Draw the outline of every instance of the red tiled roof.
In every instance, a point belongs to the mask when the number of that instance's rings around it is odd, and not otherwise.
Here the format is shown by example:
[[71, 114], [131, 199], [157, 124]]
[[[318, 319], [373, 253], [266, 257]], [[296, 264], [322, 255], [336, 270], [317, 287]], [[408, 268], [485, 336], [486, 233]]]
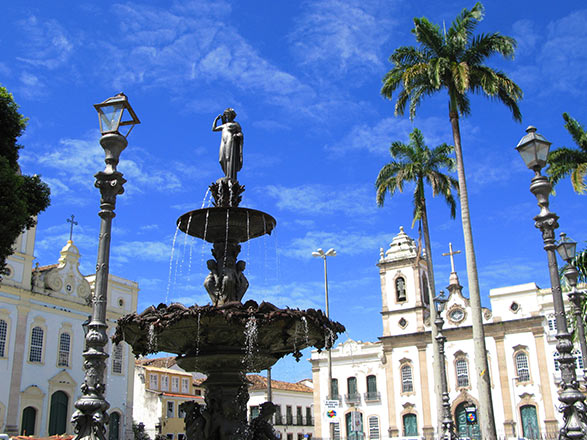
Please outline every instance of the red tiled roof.
[[170, 368], [176, 364], [175, 357], [171, 356], [170, 357], [152, 358], [147, 358], [135, 359], [135, 365], [140, 366], [150, 366], [160, 368]]
[[[309, 393], [313, 393], [313, 390], [309, 387], [300, 383], [293, 383], [282, 381], [275, 380], [271, 380], [271, 385], [273, 389], [280, 390], [292, 391]], [[267, 378], [259, 375], [251, 374], [252, 375], [247, 375], [247, 379], [253, 384], [249, 386], [249, 390], [259, 390], [267, 388]]]
[[[48, 265], [38, 267], [38, 270], [42, 272], [45, 271], [49, 270], [58, 266], [58, 263], [54, 264]], [[53, 436], [48, 438], [66, 438], [64, 437], [58, 437]], [[28, 439], [33, 438], [31, 437], [24, 437]], [[15, 438], [19, 438], [17, 437], [12, 437]]]

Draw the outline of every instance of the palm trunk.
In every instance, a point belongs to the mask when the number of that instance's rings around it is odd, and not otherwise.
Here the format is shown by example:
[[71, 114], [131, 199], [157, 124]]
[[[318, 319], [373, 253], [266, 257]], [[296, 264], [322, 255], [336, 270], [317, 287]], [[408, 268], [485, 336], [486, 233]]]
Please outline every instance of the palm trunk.
[[480, 292], [470, 217], [464, 166], [462, 154], [459, 120], [455, 102], [452, 98], [450, 102], [449, 114], [453, 135], [455, 149], [460, 198], [462, 223], [465, 247], [469, 293], [470, 298], [475, 367], [479, 398], [479, 405], [478, 412], [483, 440], [497, 440], [495, 421], [493, 410], [491, 389], [482, 315]]
[[434, 387], [436, 398], [437, 420], [437, 432], [441, 432], [443, 416], [442, 408], [441, 369], [445, 367], [439, 363], [440, 353], [437, 338], [438, 330], [435, 323], [437, 313], [434, 304], [434, 298], [436, 294], [432, 255], [429, 232], [426, 203], [425, 199], [422, 199], [422, 212], [421, 216], [425, 246], [427, 257], [427, 262], [429, 286], [429, 300], [430, 320], [433, 354]]

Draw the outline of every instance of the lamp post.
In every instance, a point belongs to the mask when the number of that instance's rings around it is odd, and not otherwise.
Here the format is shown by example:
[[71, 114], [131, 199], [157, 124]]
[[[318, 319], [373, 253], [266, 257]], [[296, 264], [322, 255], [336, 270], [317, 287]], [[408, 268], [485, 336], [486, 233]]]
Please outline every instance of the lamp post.
[[[332, 248], [325, 252], [320, 248], [316, 251], [312, 252], [312, 256], [317, 257], [322, 257], [324, 264], [324, 274], [325, 296], [325, 309], [326, 317], [329, 318], [329, 310], [328, 287], [327, 264], [327, 257], [332, 257], [336, 256], [336, 251]], [[332, 400], [335, 396], [332, 396], [332, 369], [331, 348], [328, 348], [327, 352], [328, 368], [328, 400]]]
[[579, 291], [577, 288], [578, 271], [572, 263], [576, 253], [576, 243], [568, 237], [565, 233], [561, 233], [559, 242], [557, 246], [557, 251], [563, 260], [567, 262], [564, 274], [571, 289], [568, 296], [573, 306], [573, 313], [575, 317], [576, 326], [581, 349], [581, 354], [583, 362], [583, 370], [584, 378], [587, 378], [587, 342], [585, 338], [585, 325], [581, 310], [581, 299], [585, 294], [585, 290]]
[[84, 358], [85, 379], [81, 386], [82, 396], [75, 404], [76, 410], [72, 416], [72, 421], [76, 435], [76, 440], [105, 440], [109, 404], [104, 397], [105, 388], [104, 373], [108, 356], [104, 349], [108, 341], [106, 330], [107, 288], [109, 268], [111, 229], [117, 195], [124, 192], [123, 185], [126, 181], [116, 168], [121, 153], [127, 146], [126, 138], [134, 126], [140, 122], [124, 94], [121, 93], [99, 104], [94, 105], [99, 115], [101, 135], [100, 143], [105, 152], [105, 170], [97, 173], [95, 184], [101, 195], [99, 216], [101, 220], [96, 271], [95, 290], [92, 300], [92, 309], [91, 320], [86, 326]]
[[541, 231], [545, 250], [547, 255], [552, 294], [557, 326], [556, 345], [559, 356], [561, 375], [559, 398], [561, 405], [559, 409], [563, 415], [563, 425], [560, 431], [559, 440], [576, 439], [584, 439], [587, 435], [587, 409], [584, 402], [585, 396], [579, 391], [575, 368], [575, 360], [572, 354], [573, 344], [568, 329], [560, 282], [556, 257], [555, 230], [558, 226], [558, 216], [549, 210], [549, 195], [552, 190], [552, 186], [548, 178], [540, 174], [541, 170], [545, 165], [551, 143], [541, 135], [537, 133], [535, 127], [531, 126], [526, 129], [527, 134], [522, 138], [516, 148], [522, 157], [527, 167], [535, 172], [535, 176], [531, 180], [530, 191], [536, 196], [541, 213], [534, 217], [536, 227]]
[[438, 345], [439, 355], [438, 359], [440, 374], [440, 381], [442, 397], [442, 416], [441, 431], [439, 439], [446, 440], [452, 440], [457, 438], [454, 431], [454, 423], [451, 414], [446, 371], [445, 364], [445, 346], [446, 338], [442, 332], [444, 321], [441, 315], [448, 299], [444, 295], [444, 291], [441, 290], [439, 296], [434, 297], [434, 305], [436, 312], [436, 318], [434, 322], [437, 330], [436, 340]]

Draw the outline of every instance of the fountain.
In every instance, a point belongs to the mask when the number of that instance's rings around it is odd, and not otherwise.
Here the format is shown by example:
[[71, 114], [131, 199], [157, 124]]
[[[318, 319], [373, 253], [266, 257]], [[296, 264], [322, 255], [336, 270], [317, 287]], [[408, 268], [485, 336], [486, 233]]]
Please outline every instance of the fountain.
[[[239, 207], [244, 189], [236, 177], [243, 163], [243, 135], [234, 110], [229, 108], [215, 119], [212, 130], [222, 132], [219, 160], [225, 175], [209, 186], [214, 202], [212, 207], [193, 210], [182, 215], [176, 222], [180, 231], [212, 244], [212, 258], [206, 262], [210, 272], [203, 283], [211, 299], [211, 304], [202, 306], [195, 305], [188, 307], [178, 303], [153, 305], [139, 314], [129, 314], [119, 320], [113, 340], [117, 343], [123, 340], [131, 345], [135, 355], [144, 355], [158, 351], [174, 353], [179, 366], [185, 370], [205, 373], [208, 377], [203, 384], [206, 389], [205, 407], [192, 403], [185, 405], [187, 440], [238, 440], [273, 439], [268, 421], [276, 408], [270, 403], [264, 404], [262, 413], [248, 425], [246, 414], [248, 395], [246, 373], [268, 369], [284, 356], [291, 354], [299, 361], [302, 349], [312, 346], [320, 350], [333, 346], [337, 334], [345, 331], [344, 326], [327, 318], [321, 310], [281, 309], [267, 302], [241, 301], [249, 285], [244, 273], [246, 263], [237, 257], [241, 249], [240, 243], [271, 233], [276, 225], [275, 219], [262, 211]], [[223, 125], [216, 125], [221, 118]]]

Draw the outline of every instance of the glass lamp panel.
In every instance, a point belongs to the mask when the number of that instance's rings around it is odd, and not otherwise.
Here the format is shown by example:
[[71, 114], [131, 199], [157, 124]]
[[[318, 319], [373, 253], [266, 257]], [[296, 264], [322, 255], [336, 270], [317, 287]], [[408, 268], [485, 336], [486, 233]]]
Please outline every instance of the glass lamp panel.
[[100, 106], [99, 113], [101, 128], [102, 133], [114, 132], [118, 131], [118, 127], [121, 119], [124, 108], [122, 104], [113, 104], [101, 107]]
[[524, 145], [518, 147], [518, 151], [520, 154], [524, 162], [528, 168], [533, 169], [537, 165], [536, 156], [536, 147], [535, 142], [531, 142]]
[[565, 236], [561, 238], [561, 239], [556, 249], [562, 259], [566, 261], [574, 258], [576, 251], [576, 245], [577, 243]]
[[535, 141], [536, 147], [536, 155], [537, 165], [541, 168], [543, 168], [546, 164], [546, 163], [548, 156], [549, 151], [550, 143], [543, 142], [539, 140]]

